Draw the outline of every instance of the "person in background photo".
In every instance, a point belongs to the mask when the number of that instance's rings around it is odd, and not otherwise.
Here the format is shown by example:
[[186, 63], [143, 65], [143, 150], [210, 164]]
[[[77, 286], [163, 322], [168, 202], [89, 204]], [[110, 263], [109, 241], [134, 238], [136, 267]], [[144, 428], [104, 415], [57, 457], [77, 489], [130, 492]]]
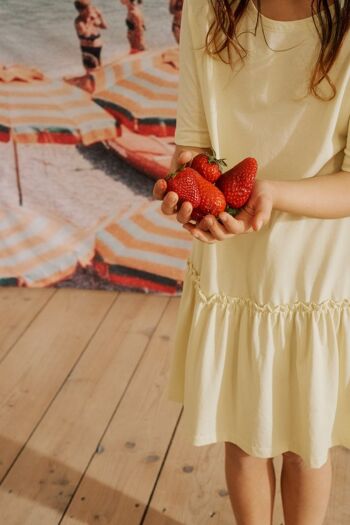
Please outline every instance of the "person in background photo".
[[179, 44], [180, 38], [181, 16], [182, 14], [183, 0], [170, 0], [169, 7], [169, 12], [173, 15], [172, 30], [175, 39], [178, 44]]
[[87, 73], [93, 69], [101, 65], [102, 40], [100, 30], [107, 28], [107, 25], [100, 10], [93, 6], [90, 0], [78, 0], [73, 3], [79, 14], [75, 20], [75, 27], [77, 35], [80, 41], [80, 46], [82, 54], [82, 62]]
[[[133, 54], [142, 51], [146, 49], [144, 41], [144, 32], [146, 28], [144, 23], [144, 19], [142, 11], [140, 7], [136, 4], [135, 0], [121, 0], [121, 3], [127, 7], [127, 16], [125, 21], [127, 26], [127, 36], [130, 46], [130, 54]], [[142, 0], [138, 0], [137, 4], [142, 4]]]

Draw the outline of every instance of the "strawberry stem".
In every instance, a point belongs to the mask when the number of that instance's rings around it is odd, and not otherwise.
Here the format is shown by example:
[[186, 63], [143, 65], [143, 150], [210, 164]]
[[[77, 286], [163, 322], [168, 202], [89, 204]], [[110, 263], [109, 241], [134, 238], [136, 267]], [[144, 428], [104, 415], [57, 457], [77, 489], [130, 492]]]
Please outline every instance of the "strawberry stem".
[[211, 150], [212, 153], [208, 155], [208, 162], [211, 163], [215, 163], [219, 165], [219, 166], [223, 166], [227, 167], [227, 165], [224, 158], [222, 159], [217, 159], [215, 150], [212, 147]]
[[231, 215], [231, 216], [235, 217], [241, 210], [241, 208], [233, 208], [229, 206], [227, 206], [225, 211]]
[[185, 164], [181, 164], [174, 172], [171, 172], [166, 175], [165, 180], [167, 180], [175, 178], [177, 174], [185, 168], [188, 164], [189, 163], [183, 163]]

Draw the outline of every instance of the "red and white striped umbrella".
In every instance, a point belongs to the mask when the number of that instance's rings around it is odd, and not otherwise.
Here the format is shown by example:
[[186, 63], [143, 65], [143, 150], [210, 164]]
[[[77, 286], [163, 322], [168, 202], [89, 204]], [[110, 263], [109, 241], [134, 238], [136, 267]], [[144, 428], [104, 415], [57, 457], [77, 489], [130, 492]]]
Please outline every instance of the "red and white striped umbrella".
[[130, 208], [129, 212], [99, 231], [96, 236], [96, 249], [106, 263], [117, 264], [176, 280], [183, 281], [186, 262], [192, 245], [192, 241], [188, 233], [184, 231], [173, 216], [167, 216], [162, 213], [158, 201], [148, 201], [142, 205], [138, 204]]
[[133, 131], [143, 134], [150, 134], [158, 136], [173, 136], [175, 132], [178, 79], [178, 48], [168, 48], [142, 52], [128, 56], [97, 70], [93, 74], [95, 81], [95, 90], [92, 96], [94, 100], [113, 115], [123, 124]]
[[57, 80], [18, 80], [2, 81], [0, 75], [0, 141], [6, 142], [13, 141], [18, 189], [21, 203], [22, 199], [16, 143], [38, 143], [81, 144], [87, 145], [97, 142], [115, 138], [118, 134], [115, 120], [91, 100], [90, 96], [85, 92], [63, 81]]

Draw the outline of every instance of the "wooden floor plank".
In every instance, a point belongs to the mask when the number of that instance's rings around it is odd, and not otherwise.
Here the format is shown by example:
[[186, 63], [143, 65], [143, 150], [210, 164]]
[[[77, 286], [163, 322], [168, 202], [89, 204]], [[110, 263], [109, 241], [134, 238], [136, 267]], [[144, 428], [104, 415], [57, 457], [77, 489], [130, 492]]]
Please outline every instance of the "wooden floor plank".
[[57, 291], [54, 289], [32, 289], [17, 287], [0, 287], [0, 363], [4, 359], [8, 352], [25, 331], [34, 318], [53, 296]]
[[[140, 294], [122, 294], [116, 301], [58, 395], [3, 483], [0, 495], [0, 508], [4, 509], [2, 518], [7, 524], [16, 525], [57, 525], [73, 494], [119, 402], [139, 360], [149, 341], [150, 336], [155, 329], [168, 301], [165, 297], [148, 298]], [[95, 489], [101, 490], [105, 483], [96, 481]], [[97, 454], [101, 453], [103, 448], [99, 445]]]
[[157, 328], [121, 403], [101, 443], [103, 452], [95, 455], [61, 525], [77, 525], [83, 523], [95, 523], [106, 525], [138, 525], [148, 502], [181, 410], [177, 404], [168, 401], [166, 394], [167, 377], [171, 355], [174, 322], [178, 305], [178, 298], [172, 298]]
[[224, 471], [224, 444], [220, 443], [198, 447], [194, 447], [185, 433], [181, 419], [180, 423], [173, 441], [165, 464], [163, 468], [145, 520], [143, 525], [167, 525], [170, 519], [182, 524], [191, 525], [235, 525], [226, 486]]
[[84, 350], [91, 337], [116, 297], [115, 293], [108, 292], [79, 290], [61, 289], [38, 315], [2, 362], [0, 368], [0, 480], [1, 480], [55, 396], [76, 361]]
[[350, 525], [350, 449], [343, 447], [335, 447], [330, 450], [330, 453], [333, 470], [332, 485], [330, 499], [325, 520], [324, 525]]

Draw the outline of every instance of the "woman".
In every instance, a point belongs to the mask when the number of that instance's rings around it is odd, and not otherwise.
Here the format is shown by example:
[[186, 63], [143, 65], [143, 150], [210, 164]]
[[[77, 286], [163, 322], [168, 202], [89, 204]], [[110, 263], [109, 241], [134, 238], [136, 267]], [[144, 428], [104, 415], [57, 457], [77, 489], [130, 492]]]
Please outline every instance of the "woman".
[[78, 38], [79, 38], [83, 64], [87, 73], [101, 65], [102, 37], [101, 39], [100, 29], [106, 29], [107, 25], [100, 11], [92, 5], [90, 0], [80, 0], [73, 3], [79, 14], [75, 21], [75, 27]]
[[273, 458], [283, 453], [281, 488], [285, 525], [323, 525], [327, 509], [333, 475], [329, 448], [340, 445], [350, 448], [350, 168], [350, 2], [338, 0], [286, 0], [280, 3], [273, 0], [185, 0], [180, 39], [180, 76], [175, 148], [171, 171], [200, 152], [214, 151], [232, 167], [248, 156], [257, 158], [259, 170], [249, 202], [235, 218], [223, 211], [217, 218], [209, 214], [198, 222], [191, 221], [192, 205], [185, 201], [177, 211], [178, 195], [174, 192], [166, 193], [167, 181], [157, 181], [153, 195], [161, 200], [164, 214], [174, 214], [194, 240], [188, 264], [177, 321], [174, 356], [170, 375], [169, 398], [184, 404], [183, 424], [194, 445], [225, 442], [225, 473], [233, 511], [239, 525], [271, 525], [275, 494]]
[[169, 7], [169, 12], [173, 15], [172, 30], [175, 39], [178, 44], [179, 44], [180, 37], [181, 17], [183, 5], [183, 0], [170, 0]]
[[[144, 18], [140, 7], [136, 4], [135, 0], [121, 0], [121, 3], [127, 7], [127, 16], [125, 21], [127, 28], [127, 36], [130, 46], [130, 54], [137, 53], [146, 49], [144, 39], [144, 33], [145, 29]], [[140, 4], [143, 2], [139, 0], [138, 3]]]

